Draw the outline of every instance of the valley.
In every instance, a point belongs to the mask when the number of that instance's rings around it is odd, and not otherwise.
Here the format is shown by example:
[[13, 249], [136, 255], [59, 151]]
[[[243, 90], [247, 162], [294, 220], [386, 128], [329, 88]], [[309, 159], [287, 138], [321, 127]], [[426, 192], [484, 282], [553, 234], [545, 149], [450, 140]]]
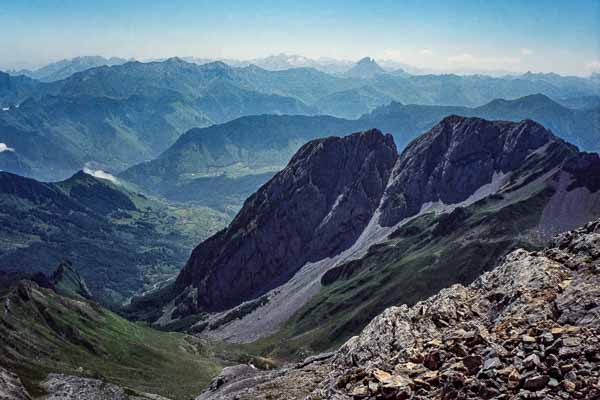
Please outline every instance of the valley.
[[6, 27], [0, 57], [0, 400], [559, 400], [600, 398], [600, 62], [594, 47], [600, 9], [594, 1], [518, 2], [300, 2], [114, 2], [52, 2], [41, 0], [0, 6], [0, 26]]

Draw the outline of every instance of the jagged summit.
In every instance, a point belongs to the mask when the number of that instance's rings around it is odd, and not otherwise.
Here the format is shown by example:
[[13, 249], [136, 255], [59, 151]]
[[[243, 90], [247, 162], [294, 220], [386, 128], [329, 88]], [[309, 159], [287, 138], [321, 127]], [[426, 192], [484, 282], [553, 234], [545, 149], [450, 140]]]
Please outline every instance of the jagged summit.
[[[244, 342], [275, 332], [281, 324], [292, 319], [305, 330], [332, 329], [320, 334], [334, 341], [334, 332], [347, 335], [356, 331], [388, 305], [418, 301], [453, 283], [468, 283], [496, 265], [496, 258], [509, 252], [517, 246], [541, 246], [555, 233], [578, 225], [600, 215], [599, 160], [556, 137], [537, 122], [526, 120], [518, 122], [490, 121], [453, 115], [446, 118], [432, 129], [415, 140], [398, 156], [392, 138], [373, 130], [347, 136], [315, 140], [303, 146], [284, 169], [248, 199], [229, 227], [202, 243], [196, 248], [173, 286], [161, 299], [166, 307], [161, 317], [153, 321], [164, 327], [192, 314], [208, 312], [209, 316], [194, 329], [221, 338]], [[341, 286], [349, 302], [341, 306], [330, 306]], [[365, 303], [365, 290], [369, 292], [369, 311], [357, 312]], [[414, 220], [414, 224], [403, 235], [402, 226]], [[463, 263], [451, 264], [452, 257], [464, 257]], [[224, 321], [231, 321], [228, 312], [241, 317], [226, 325]], [[362, 290], [364, 282], [370, 282], [368, 289]], [[404, 288], [390, 293], [394, 286]], [[386, 272], [378, 272], [381, 264]]]
[[177, 279], [177, 287], [198, 290], [197, 301], [180, 301], [174, 315], [184, 315], [201, 310], [222, 310], [259, 296], [288, 280], [305, 262], [335, 255], [353, 244], [371, 218], [379, 203], [397, 156], [397, 150], [390, 135], [384, 135], [377, 129], [340, 137], [332, 137], [310, 141], [299, 150], [286, 167], [248, 199], [228, 228], [199, 245]]
[[377, 75], [387, 73], [384, 69], [379, 66], [375, 60], [369, 57], [364, 57], [355, 64], [351, 69], [346, 72], [346, 75], [357, 78], [365, 78], [367, 79], [372, 78]]
[[516, 170], [523, 165], [532, 151], [550, 143], [574, 152], [573, 148], [556, 137], [541, 125], [531, 120], [525, 120], [520, 122], [492, 121], [453, 115], [445, 118], [428, 132], [411, 142], [402, 153], [394, 170], [382, 208], [381, 224], [386, 225], [394, 225], [403, 219], [416, 214], [424, 204], [439, 202], [446, 204], [454, 204], [465, 200], [483, 186], [491, 183], [495, 176]]

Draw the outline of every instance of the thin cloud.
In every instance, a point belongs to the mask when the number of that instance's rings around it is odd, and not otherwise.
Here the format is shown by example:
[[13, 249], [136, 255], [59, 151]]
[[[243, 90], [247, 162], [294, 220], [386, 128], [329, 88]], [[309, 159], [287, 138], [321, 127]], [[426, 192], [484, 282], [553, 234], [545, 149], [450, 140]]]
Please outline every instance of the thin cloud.
[[534, 54], [534, 51], [528, 48], [522, 48], [520, 51], [522, 55], [527, 56]]
[[468, 53], [464, 53], [459, 55], [453, 56], [448, 58], [448, 62], [454, 66], [465, 67], [494, 68], [503, 68], [517, 65], [521, 63], [521, 59], [513, 57], [479, 57]]
[[433, 53], [434, 52], [430, 49], [426, 48], [422, 49], [418, 52], [422, 55], [432, 55]]
[[83, 172], [96, 178], [100, 179], [107, 180], [113, 183], [118, 184], [118, 179], [114, 176], [113, 175], [102, 170], [93, 170], [86, 167], [83, 170]]
[[594, 60], [587, 64], [586, 67], [587, 70], [593, 72], [600, 72], [600, 60]]
[[15, 149], [10, 147], [4, 143], [0, 143], [0, 153], [7, 152], [14, 152], [15, 150]]

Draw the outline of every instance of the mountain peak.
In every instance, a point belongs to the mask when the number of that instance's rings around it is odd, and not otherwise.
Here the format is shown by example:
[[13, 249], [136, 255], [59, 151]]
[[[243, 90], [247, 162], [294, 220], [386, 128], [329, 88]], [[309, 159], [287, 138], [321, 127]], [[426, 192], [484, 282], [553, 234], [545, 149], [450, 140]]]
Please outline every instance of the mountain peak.
[[466, 200], [480, 188], [489, 183], [499, 174], [506, 174], [521, 167], [531, 152], [551, 142], [562, 142], [540, 124], [531, 120], [524, 120], [519, 122], [497, 121], [490, 121], [479, 118], [452, 115], [445, 118], [428, 132], [411, 142], [402, 153], [394, 170], [387, 197], [382, 206], [381, 224], [391, 227], [403, 219], [417, 214], [424, 204], [429, 203], [456, 204]]
[[369, 79], [377, 75], [387, 73], [384, 69], [380, 67], [374, 59], [369, 57], [363, 57], [345, 74], [352, 77]]
[[248, 199], [229, 227], [199, 245], [195, 250], [176, 281], [181, 290], [199, 288], [197, 298], [180, 298], [171, 317], [180, 317], [203, 310], [223, 310], [258, 297], [288, 280], [306, 263], [335, 255], [352, 245], [370, 220], [379, 203], [394, 164], [398, 156], [392, 137], [374, 129], [342, 137], [329, 137], [312, 141], [301, 147], [286, 167]]

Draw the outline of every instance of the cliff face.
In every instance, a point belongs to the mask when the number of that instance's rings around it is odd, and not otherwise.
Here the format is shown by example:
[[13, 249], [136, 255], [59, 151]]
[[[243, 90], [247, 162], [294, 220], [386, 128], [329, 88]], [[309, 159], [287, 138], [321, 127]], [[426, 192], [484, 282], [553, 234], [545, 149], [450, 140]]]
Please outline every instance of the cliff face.
[[398, 156], [392, 137], [374, 129], [340, 138], [334, 137], [312, 141], [301, 148], [285, 168], [247, 200], [244, 206], [228, 228], [202, 243], [196, 248], [177, 280], [178, 287], [197, 290], [194, 300], [179, 301], [176, 315], [184, 315], [201, 310], [216, 311], [223, 310], [259, 296], [289, 280], [304, 263], [333, 256], [352, 245], [371, 219], [380, 202], [392, 169]]
[[441, 202], [445, 204], [455, 204], [466, 200], [481, 187], [492, 182], [495, 174], [506, 174], [522, 167], [532, 151], [552, 143], [575, 152], [574, 147], [567, 145], [538, 123], [528, 120], [517, 123], [451, 116], [446, 118], [428, 132], [414, 141], [403, 151], [392, 173], [391, 182], [384, 199], [380, 221], [383, 225], [391, 226], [405, 218], [417, 214], [425, 203]]
[[[454, 283], [468, 283], [497, 264], [496, 260], [517, 247], [539, 248], [555, 233], [580, 225], [600, 215], [599, 196], [600, 162], [597, 155], [582, 153], [536, 122], [525, 120], [517, 123], [451, 116], [411, 143], [401, 155], [396, 155], [391, 137], [369, 131], [342, 138], [329, 138], [310, 142], [299, 150], [287, 167], [250, 197], [229, 227], [197, 246], [164, 304], [166, 308], [158, 323], [164, 325], [201, 312], [210, 313], [193, 328], [217, 338], [245, 342], [273, 333], [286, 321], [296, 323], [303, 332], [320, 328], [332, 334], [324, 339], [322, 331], [316, 336], [332, 343], [339, 331], [347, 335], [360, 331], [365, 324], [391, 304], [413, 304]], [[447, 213], [458, 207], [472, 207], [443, 233], [436, 220], [424, 218], [427, 213]], [[401, 238], [388, 236], [395, 228], [407, 223], [414, 217], [422, 234]], [[345, 295], [343, 305], [335, 304], [341, 290]], [[366, 299], [370, 304], [366, 315], [361, 311]], [[454, 265], [449, 260], [462, 256], [463, 262]], [[382, 280], [382, 268], [390, 275]], [[367, 281], [373, 284], [372, 288], [364, 288]], [[333, 274], [346, 271], [333, 280]]]
[[455, 285], [414, 306], [391, 307], [371, 322], [360, 335], [352, 338], [335, 353], [306, 360], [302, 363], [279, 371], [247, 374], [241, 379], [232, 379], [223, 374], [199, 399], [240, 399], [261, 398], [300, 399], [307, 395], [309, 399], [447, 399], [540, 398], [552, 399], [579, 398], [591, 399], [600, 396], [600, 269], [600, 219], [579, 229], [557, 236], [552, 245], [544, 251], [532, 252], [517, 250], [507, 256], [499, 267], [483, 276], [469, 286]]

